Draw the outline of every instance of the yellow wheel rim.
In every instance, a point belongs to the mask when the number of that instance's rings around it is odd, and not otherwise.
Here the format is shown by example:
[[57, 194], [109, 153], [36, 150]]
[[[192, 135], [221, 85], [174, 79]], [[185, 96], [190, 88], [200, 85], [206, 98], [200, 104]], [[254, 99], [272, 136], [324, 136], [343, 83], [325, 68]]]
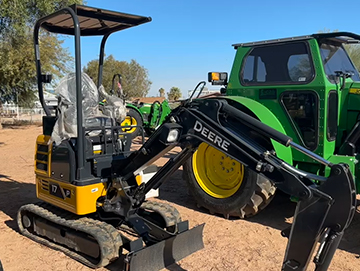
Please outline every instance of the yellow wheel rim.
[[244, 165], [233, 159], [209, 145], [203, 142], [193, 156], [193, 161], [192, 165], [195, 178], [200, 187], [208, 194], [216, 198], [227, 198], [233, 195], [241, 186], [244, 176]]
[[[137, 124], [137, 123], [136, 119], [130, 116], [126, 116], [125, 120], [121, 123], [121, 126], [130, 126], [134, 125], [136, 126]], [[136, 132], [134, 131], [138, 128], [136, 127], [128, 127], [130, 128], [126, 128], [122, 129], [124, 133], [125, 132], [130, 133]]]

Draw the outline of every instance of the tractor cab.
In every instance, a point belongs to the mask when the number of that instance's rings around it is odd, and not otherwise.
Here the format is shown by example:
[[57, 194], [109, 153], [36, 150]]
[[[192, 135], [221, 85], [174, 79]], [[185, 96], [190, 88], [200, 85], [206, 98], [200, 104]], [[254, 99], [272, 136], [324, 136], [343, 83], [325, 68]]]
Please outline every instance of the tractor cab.
[[[356, 125], [360, 118], [360, 74], [349, 54], [360, 41], [360, 36], [356, 34], [347, 32], [337, 32], [333, 33], [322, 33], [304, 36], [255, 42], [234, 44], [236, 55], [228, 82], [226, 73], [209, 73], [209, 81], [213, 84], [222, 84], [226, 86], [224, 92], [228, 98], [232, 99], [243, 110], [251, 111], [253, 115], [259, 119], [261, 114], [256, 111], [269, 110], [268, 121], [279, 121], [285, 133], [305, 148], [313, 151], [328, 159], [334, 155], [348, 155], [353, 156], [360, 151], [360, 146], [357, 142], [360, 135], [360, 125]], [[312, 161], [303, 161], [303, 155], [296, 151], [291, 156], [300, 163]], [[218, 75], [220, 74], [227, 80], [221, 80]], [[259, 109], [254, 108], [254, 100]]]

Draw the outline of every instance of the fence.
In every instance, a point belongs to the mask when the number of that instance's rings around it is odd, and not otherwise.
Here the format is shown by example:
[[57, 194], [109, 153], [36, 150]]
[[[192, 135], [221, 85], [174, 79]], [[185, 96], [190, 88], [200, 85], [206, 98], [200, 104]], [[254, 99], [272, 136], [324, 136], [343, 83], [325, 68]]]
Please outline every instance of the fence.
[[1, 122], [4, 123], [13, 123], [16, 121], [28, 122], [30, 124], [43, 121], [42, 120], [42, 116], [46, 115], [45, 114], [44, 110], [41, 108], [27, 108], [19, 107], [12, 105], [3, 105], [0, 109], [0, 114]]

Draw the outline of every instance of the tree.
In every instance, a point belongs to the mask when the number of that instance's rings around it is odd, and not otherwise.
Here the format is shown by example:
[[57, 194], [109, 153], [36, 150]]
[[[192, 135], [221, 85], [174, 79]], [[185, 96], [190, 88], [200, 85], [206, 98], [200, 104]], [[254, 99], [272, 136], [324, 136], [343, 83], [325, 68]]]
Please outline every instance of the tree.
[[[121, 74], [122, 81], [121, 84], [125, 97], [126, 98], [141, 97], [145, 97], [148, 93], [150, 89], [152, 82], [148, 78], [148, 71], [142, 66], [134, 60], [131, 60], [130, 63], [123, 61], [119, 61], [115, 59], [111, 54], [104, 60], [103, 71], [102, 84], [108, 93], [111, 89], [112, 83], [112, 79], [114, 74]], [[92, 60], [86, 66], [83, 71], [93, 78], [96, 85], [98, 81], [98, 60]]]
[[356, 44], [349, 44], [344, 46], [345, 48], [345, 49], [349, 55], [356, 68], [356, 69], [360, 71], [360, 46]]
[[182, 97], [182, 95], [181, 90], [177, 87], [172, 87], [170, 90], [169, 94], [168, 92], [168, 99], [171, 100], [177, 100]]
[[165, 97], [165, 89], [164, 88], [161, 88], [159, 89], [160, 97]]
[[0, 32], [3, 39], [5, 34], [7, 38], [8, 36], [16, 37], [27, 32], [28, 27], [32, 28], [36, 21], [38, 19], [66, 6], [76, 3], [80, 4], [84, 1], [80, 0], [2, 0], [0, 7]]
[[[27, 35], [17, 38], [17, 41], [22, 41], [14, 47], [12, 43], [0, 42], [0, 60], [2, 64], [0, 66], [0, 98], [2, 102], [7, 101], [11, 101], [16, 102], [18, 95], [19, 106], [29, 106], [36, 99], [35, 90], [37, 89], [36, 70], [34, 59], [33, 47], [29, 46], [32, 42], [32, 36], [30, 32]], [[69, 71], [68, 64], [72, 62], [72, 59], [67, 50], [61, 47], [63, 41], [59, 41], [54, 35], [41, 35], [41, 50], [42, 72], [52, 74], [54, 78], [54, 82], [60, 77]]]
[[[2, 0], [0, 7], [0, 59], [1, 63], [0, 68], [0, 102], [11, 101], [15, 102], [18, 100], [20, 104], [30, 106], [33, 102], [35, 98], [35, 90], [37, 89], [36, 72], [34, 59], [33, 38], [33, 25], [37, 19], [62, 7], [75, 3], [82, 3], [82, 0], [6, 0]], [[59, 40], [55, 35], [47, 33], [41, 33], [39, 38], [41, 51], [42, 73], [51, 73], [56, 81], [56, 79], [69, 71], [68, 67], [72, 60], [68, 50], [62, 48], [63, 41]]]

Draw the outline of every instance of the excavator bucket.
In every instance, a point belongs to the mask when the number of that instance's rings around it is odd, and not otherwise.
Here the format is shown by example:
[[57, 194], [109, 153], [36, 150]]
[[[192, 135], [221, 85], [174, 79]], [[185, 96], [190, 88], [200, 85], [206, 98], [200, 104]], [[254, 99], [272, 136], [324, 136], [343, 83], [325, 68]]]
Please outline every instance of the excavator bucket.
[[124, 270], [129, 271], [133, 271], [144, 270], [145, 265], [147, 271], [157, 271], [179, 261], [195, 252], [204, 248], [203, 239], [203, 230], [205, 223], [195, 227], [190, 230], [184, 231], [170, 238], [139, 250], [128, 253], [125, 258], [125, 266]]

